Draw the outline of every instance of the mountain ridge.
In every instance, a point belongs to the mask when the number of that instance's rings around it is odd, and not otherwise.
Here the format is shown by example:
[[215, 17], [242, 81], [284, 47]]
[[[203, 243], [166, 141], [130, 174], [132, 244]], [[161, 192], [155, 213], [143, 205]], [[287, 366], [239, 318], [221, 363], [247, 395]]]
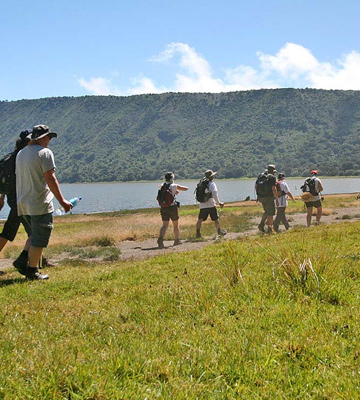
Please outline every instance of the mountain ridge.
[[240, 92], [216, 93], [172, 93], [139, 95], [126, 97], [111, 96], [57, 97], [30, 100], [0, 101], [0, 149], [4, 154], [12, 149], [19, 132], [40, 123], [48, 125], [59, 134], [58, 139], [52, 141], [50, 147], [54, 151], [57, 168], [57, 177], [62, 182], [81, 182], [155, 180], [162, 179], [165, 172], [169, 170], [174, 171], [178, 179], [199, 179], [207, 168], [217, 170], [219, 178], [255, 177], [269, 164], [273, 163], [288, 176], [306, 176], [314, 167], [324, 176], [336, 175], [353, 176], [360, 175], [360, 91], [301, 89], [262, 89]]

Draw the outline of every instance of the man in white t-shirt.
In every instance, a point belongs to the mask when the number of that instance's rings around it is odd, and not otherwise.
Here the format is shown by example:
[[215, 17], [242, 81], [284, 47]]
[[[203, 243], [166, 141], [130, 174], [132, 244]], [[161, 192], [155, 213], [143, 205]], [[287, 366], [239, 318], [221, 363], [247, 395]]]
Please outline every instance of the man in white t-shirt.
[[64, 198], [61, 192], [59, 184], [55, 175], [55, 163], [53, 153], [48, 147], [51, 139], [57, 137], [56, 133], [50, 131], [49, 127], [45, 125], [38, 125], [33, 127], [30, 143], [23, 149], [18, 154], [16, 158], [16, 181], [17, 203], [18, 215], [22, 217], [31, 228], [32, 233], [31, 240], [31, 244], [28, 253], [28, 262], [25, 274], [28, 279], [49, 279], [48, 275], [40, 274], [37, 267], [43, 251], [43, 248], [47, 247], [53, 226], [53, 219], [52, 212], [54, 211], [53, 200], [54, 195], [59, 203], [67, 213], [72, 207], [72, 204]]
[[288, 204], [288, 196], [294, 203], [295, 200], [289, 188], [287, 183], [285, 181], [285, 175], [282, 171], [278, 175], [278, 180], [276, 185], [278, 196], [279, 203], [277, 207], [277, 212], [276, 217], [273, 223], [273, 227], [276, 232], [280, 231], [279, 230], [279, 225], [281, 221], [287, 231], [290, 226], [285, 214], [285, 211]]
[[307, 210], [306, 223], [307, 221], [307, 227], [311, 227], [311, 223], [313, 208], [314, 207], [317, 209], [315, 225], [319, 225], [322, 214], [322, 205], [320, 193], [321, 192], [323, 191], [323, 186], [321, 180], [317, 177], [318, 173], [318, 170], [312, 170], [311, 173], [311, 179], [314, 180], [314, 192], [312, 193], [313, 197], [311, 201], [305, 203]]
[[224, 203], [219, 200], [217, 186], [213, 180], [216, 173], [211, 170], [207, 170], [204, 175], [204, 176], [209, 182], [207, 190], [209, 195], [209, 199], [203, 202], [199, 202], [199, 213], [198, 220], [196, 226], [196, 238], [202, 238], [200, 231], [202, 222], [205, 221], [208, 217], [210, 215], [211, 220], [214, 221], [215, 227], [216, 227], [217, 235], [222, 236], [226, 235], [227, 231], [220, 228], [219, 215], [217, 211], [216, 204], [219, 204], [220, 208], [224, 207]]
[[163, 250], [164, 246], [164, 237], [167, 229], [169, 225], [170, 219], [172, 220], [175, 238], [174, 242], [174, 246], [181, 244], [180, 239], [179, 220], [179, 216], [178, 212], [179, 204], [175, 199], [175, 195], [179, 193], [179, 191], [187, 191], [188, 187], [180, 185], [174, 183], [174, 175], [171, 171], [165, 174], [165, 182], [161, 185], [160, 189], [165, 185], [171, 193], [173, 197], [173, 200], [171, 204], [160, 208], [163, 225], [160, 231], [159, 237], [157, 241], [158, 247]]

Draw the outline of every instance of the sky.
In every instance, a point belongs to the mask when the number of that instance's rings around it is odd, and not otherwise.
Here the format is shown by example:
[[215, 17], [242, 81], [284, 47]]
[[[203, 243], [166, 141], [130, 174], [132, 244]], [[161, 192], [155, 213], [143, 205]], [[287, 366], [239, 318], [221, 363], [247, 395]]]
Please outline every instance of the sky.
[[127, 96], [148, 93], [181, 92], [223, 92], [269, 88], [303, 88], [360, 90], [360, 0], [60, 0], [2, 0], [0, 7], [0, 100], [15, 100], [65, 96], [106, 95]]

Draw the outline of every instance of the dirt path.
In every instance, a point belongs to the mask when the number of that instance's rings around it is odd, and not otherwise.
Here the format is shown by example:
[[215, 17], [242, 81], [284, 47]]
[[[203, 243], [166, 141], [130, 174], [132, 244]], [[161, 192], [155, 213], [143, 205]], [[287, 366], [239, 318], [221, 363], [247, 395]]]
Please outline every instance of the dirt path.
[[[173, 246], [173, 241], [164, 241], [165, 248], [160, 250], [157, 246], [156, 239], [150, 239], [143, 241], [126, 241], [121, 243], [118, 247], [121, 251], [120, 260], [138, 260], [165, 254], [177, 252], [184, 252], [194, 250], [198, 250], [217, 242], [219, 240], [223, 241], [236, 239], [243, 236], [257, 234], [258, 232], [257, 226], [261, 217], [257, 217], [252, 220], [253, 226], [249, 231], [238, 233], [228, 232], [226, 236], [219, 239], [214, 236], [210, 237], [206, 237], [201, 241], [182, 241], [182, 245]], [[352, 207], [350, 208], [345, 208], [331, 209], [331, 214], [322, 216], [321, 224], [335, 223], [347, 221], [349, 222], [358, 220], [360, 216], [360, 207]], [[297, 214], [288, 215], [292, 227], [297, 226], [305, 226], [306, 213], [299, 213]], [[0, 259], [0, 271], [5, 271], [12, 268], [12, 259]], [[61, 260], [51, 259], [56, 265]], [[343, 219], [344, 215], [349, 216], [349, 219]], [[280, 226], [280, 231], [284, 232], [283, 226]], [[313, 221], [316, 219], [313, 216]]]
[[[260, 217], [256, 217], [252, 221], [254, 225], [250, 230], [238, 233], [232, 232], [228, 232], [226, 236], [219, 239], [215, 238], [215, 234], [211, 237], [205, 237], [203, 241], [196, 241], [192, 242], [188, 241], [182, 241], [182, 244], [178, 246], [173, 246], [173, 241], [164, 241], [165, 249], [162, 250], [158, 249], [155, 238], [140, 242], [123, 242], [119, 247], [121, 250], [120, 258], [124, 260], [136, 260], [151, 257], [162, 254], [168, 254], [174, 252], [183, 252], [193, 250], [198, 250], [217, 242], [219, 240], [223, 241], [236, 239], [243, 236], [256, 234], [259, 232], [257, 226], [260, 221]], [[345, 221], [349, 222], [354, 221], [360, 216], [360, 208], [356, 207], [346, 208], [332, 209], [330, 215], [322, 215], [321, 224], [344, 222], [343, 216], [347, 215], [351, 218]], [[300, 213], [296, 214], [288, 215], [291, 227], [298, 226], [306, 226], [306, 213]], [[286, 232], [281, 224], [280, 228], [280, 232]], [[313, 217], [313, 221], [315, 221], [315, 217]]]

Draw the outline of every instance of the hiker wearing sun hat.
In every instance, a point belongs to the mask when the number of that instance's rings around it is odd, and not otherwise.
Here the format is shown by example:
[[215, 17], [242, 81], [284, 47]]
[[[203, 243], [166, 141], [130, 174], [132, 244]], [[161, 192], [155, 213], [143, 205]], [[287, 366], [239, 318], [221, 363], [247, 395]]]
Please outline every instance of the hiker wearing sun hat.
[[199, 213], [198, 220], [196, 226], [196, 238], [202, 238], [200, 231], [201, 229], [202, 222], [206, 220], [210, 215], [211, 220], [214, 222], [218, 236], [226, 236], [227, 231], [220, 228], [219, 215], [216, 206], [217, 203], [221, 208], [224, 207], [224, 203], [219, 200], [217, 186], [213, 180], [216, 174], [217, 173], [210, 170], [206, 170], [204, 176], [200, 181], [196, 189], [196, 198], [199, 203]]
[[277, 172], [275, 165], [271, 164], [267, 168], [267, 174], [266, 172], [259, 175], [255, 183], [255, 189], [257, 196], [257, 200], [262, 204], [264, 212], [259, 223], [258, 228], [260, 231], [265, 233], [265, 223], [267, 226], [267, 233], [273, 233], [273, 218], [275, 214], [275, 205], [278, 206], [279, 202], [278, 196], [276, 188], [276, 180], [275, 173]]
[[285, 181], [285, 173], [281, 171], [278, 175], [278, 180], [276, 183], [276, 187], [278, 194], [279, 204], [277, 208], [277, 213], [273, 225], [274, 230], [278, 233], [281, 221], [287, 231], [290, 227], [290, 226], [285, 214], [285, 211], [288, 204], [287, 198], [289, 197], [295, 203], [295, 199], [290, 191], [288, 184]]
[[18, 215], [22, 217], [30, 226], [32, 231], [31, 242], [28, 253], [28, 261], [24, 275], [29, 279], [34, 279], [38, 280], [49, 279], [48, 275], [40, 274], [37, 266], [42, 255], [43, 249], [47, 247], [53, 226], [53, 219], [52, 212], [54, 211], [53, 200], [54, 195], [66, 212], [72, 208], [72, 204], [63, 197], [59, 184], [55, 175], [55, 164], [53, 152], [48, 148], [51, 139], [57, 137], [57, 133], [51, 131], [47, 125], [35, 125], [32, 130], [30, 143], [19, 152], [16, 158], [16, 180], [17, 202]]
[[[317, 176], [319, 171], [314, 169], [310, 171], [312, 176], [306, 179], [303, 186], [301, 187], [304, 193], [303, 193], [302, 197], [305, 202], [305, 204], [307, 211], [306, 219], [307, 227], [311, 227], [311, 222], [313, 210], [313, 207], [317, 208], [315, 225], [319, 225], [322, 214], [322, 205], [320, 193], [323, 191], [323, 186], [321, 180]], [[304, 198], [305, 194], [310, 196], [308, 198]]]

